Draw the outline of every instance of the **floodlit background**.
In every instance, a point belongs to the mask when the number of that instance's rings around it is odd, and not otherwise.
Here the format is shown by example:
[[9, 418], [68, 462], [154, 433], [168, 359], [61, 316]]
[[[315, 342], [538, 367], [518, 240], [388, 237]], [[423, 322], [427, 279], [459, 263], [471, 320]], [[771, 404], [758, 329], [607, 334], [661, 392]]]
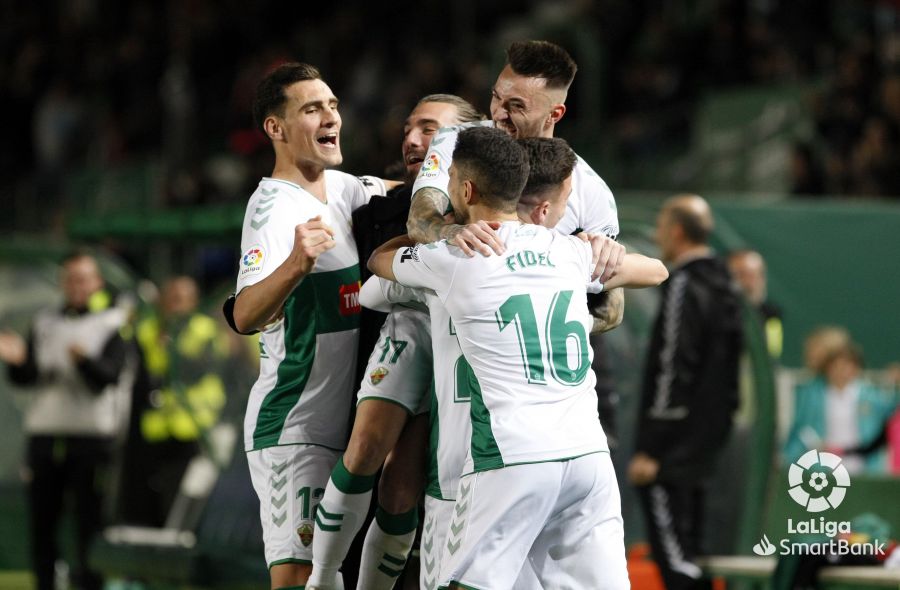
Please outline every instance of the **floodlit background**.
[[[270, 68], [289, 60], [315, 64], [341, 101], [344, 172], [398, 177], [403, 120], [419, 97], [432, 93], [456, 93], [486, 112], [507, 44], [518, 39], [547, 39], [565, 46], [580, 66], [558, 132], [606, 180], [616, 197], [626, 246], [653, 255], [652, 227], [660, 200], [678, 192], [695, 192], [711, 200], [718, 227], [713, 242], [719, 252], [748, 247], [761, 252], [768, 266], [768, 296], [783, 312], [783, 352], [767, 354], [763, 329], [748, 343], [737, 432], [723, 460], [722, 490], [710, 524], [713, 553], [747, 555], [763, 533], [782, 526], [791, 510], [780, 451], [793, 415], [793, 385], [806, 379], [802, 346], [807, 333], [823, 324], [844, 326], [864, 350], [867, 377], [892, 392], [897, 387], [886, 367], [900, 359], [900, 272], [900, 2], [885, 0], [675, 0], [376, 2], [9, 0], [0, 6], [0, 327], [24, 331], [34, 310], [58, 300], [55, 287], [58, 257], [74, 244], [94, 247], [115, 290], [135, 301], [138, 317], [154, 303], [156, 285], [177, 274], [191, 275], [200, 283], [203, 309], [215, 318], [234, 283], [244, 206], [260, 177], [271, 173], [274, 158], [267, 139], [252, 126], [250, 108], [256, 83]], [[266, 581], [253, 496], [242, 454], [225, 438], [212, 444], [223, 456], [218, 477], [173, 527], [191, 532], [194, 544], [178, 541], [150, 551], [109, 537], [96, 543], [95, 560], [109, 574], [109, 588], [145, 584], [212, 586]], [[0, 377], [0, 587], [29, 587], [23, 483], [21, 413], [28, 397]], [[626, 325], [607, 336], [618, 394], [616, 467], [628, 464], [647, 331], [656, 309], [656, 295], [650, 292], [628, 297]], [[884, 469], [858, 476], [843, 508], [849, 517], [873, 510], [900, 538], [900, 482], [890, 468], [891, 453], [900, 454], [900, 440], [889, 441]], [[237, 430], [254, 370], [253, 343], [228, 337], [234, 361], [226, 383], [230, 403], [222, 422]], [[643, 530], [634, 497], [620, 472], [628, 545], [643, 541]], [[225, 562], [235, 570], [226, 576], [210, 575]]]

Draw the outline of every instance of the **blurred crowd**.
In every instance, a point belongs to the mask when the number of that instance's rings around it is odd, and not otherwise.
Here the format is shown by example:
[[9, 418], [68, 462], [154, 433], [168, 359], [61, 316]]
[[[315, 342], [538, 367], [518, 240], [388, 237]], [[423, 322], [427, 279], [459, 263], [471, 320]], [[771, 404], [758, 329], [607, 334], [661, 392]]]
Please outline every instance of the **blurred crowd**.
[[249, 108], [256, 81], [273, 65], [299, 56], [320, 66], [343, 101], [345, 169], [388, 176], [397, 156], [392, 148], [408, 106], [423, 94], [451, 91], [485, 109], [489, 95], [491, 61], [501, 58], [503, 41], [517, 26], [553, 37], [574, 37], [575, 24], [597, 41], [598, 55], [582, 55], [572, 42], [574, 58], [585, 66], [601, 59], [598, 111], [588, 118], [575, 107], [566, 124], [590, 120], [584, 135], [614, 146], [624, 162], [656, 157], [686, 147], [699, 98], [710, 90], [758, 84], [817, 83], [819, 88], [807, 105], [815, 120], [815, 137], [796, 145], [790, 163], [794, 194], [900, 195], [897, 160], [900, 155], [900, 39], [896, 4], [801, 0], [632, 1], [568, 2], [423, 3], [403, 18], [412, 24], [389, 33], [376, 24], [387, 16], [379, 3], [343, 2], [339, 7], [259, 2], [246, 5], [210, 1], [117, 3], [106, 0], [32, 3], [17, 0], [0, 7], [0, 74], [3, 138], [0, 142], [0, 192], [41, 196], [41, 228], [52, 224], [54, 211], [67, 205], [63, 182], [73, 170], [104, 169], [149, 158], [161, 163], [163, 175], [156, 205], [197, 204], [241, 199], [272, 160], [263, 136], [252, 127]]

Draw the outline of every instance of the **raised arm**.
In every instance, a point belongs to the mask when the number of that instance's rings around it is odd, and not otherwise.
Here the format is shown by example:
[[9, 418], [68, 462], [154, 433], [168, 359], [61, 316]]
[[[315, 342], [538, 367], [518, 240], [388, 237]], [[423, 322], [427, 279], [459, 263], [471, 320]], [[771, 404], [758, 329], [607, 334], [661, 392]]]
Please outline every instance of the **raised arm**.
[[382, 278], [390, 280], [396, 280], [393, 270], [393, 260], [397, 251], [402, 248], [415, 246], [415, 241], [409, 236], [398, 236], [386, 242], [377, 248], [370, 256], [367, 266], [372, 273]]
[[657, 259], [634, 253], [627, 253], [624, 258], [615, 275], [604, 284], [604, 290], [611, 290], [619, 287], [634, 288], [641, 288], [657, 286], [668, 278], [668, 271], [663, 263]]
[[317, 216], [309, 221], [295, 227], [293, 248], [288, 258], [265, 279], [240, 291], [234, 303], [233, 313], [234, 325], [238, 332], [246, 334], [259, 330], [279, 316], [285, 301], [300, 281], [311, 272], [319, 255], [335, 246], [333, 238], [333, 230]]
[[414, 242], [428, 243], [446, 239], [449, 244], [457, 246], [468, 256], [473, 256], [476, 251], [485, 256], [491, 255], [491, 253], [502, 254], [505, 249], [495, 231], [500, 225], [481, 221], [467, 225], [456, 224], [452, 214], [445, 214], [450, 208], [449, 197], [442, 191], [432, 187], [423, 187], [416, 191], [412, 199], [407, 226], [409, 236]]

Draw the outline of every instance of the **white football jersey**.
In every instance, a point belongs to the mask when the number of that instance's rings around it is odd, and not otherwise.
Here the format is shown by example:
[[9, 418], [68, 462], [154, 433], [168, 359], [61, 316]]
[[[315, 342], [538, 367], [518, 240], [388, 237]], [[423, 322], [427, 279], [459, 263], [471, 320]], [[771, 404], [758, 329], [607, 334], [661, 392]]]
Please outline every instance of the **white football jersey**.
[[425, 493], [432, 497], [444, 500], [453, 500], [464, 465], [470, 438], [470, 380], [471, 369], [460, 349], [451, 317], [437, 295], [429, 289], [414, 289], [373, 275], [363, 287], [361, 301], [364, 306], [386, 312], [389, 305], [414, 306], [425, 303], [429, 312], [432, 339], [433, 363], [433, 379], [431, 393], [429, 459]]
[[[590, 281], [591, 247], [579, 240], [536, 225], [524, 225], [517, 221], [504, 223], [498, 232], [508, 251], [502, 256], [468, 257], [444, 241], [400, 250], [393, 260], [393, 270], [398, 282], [410, 287], [432, 289], [450, 314], [460, 347], [473, 371], [466, 389], [470, 397], [472, 433], [464, 472], [487, 470], [520, 463], [560, 460], [609, 449], [599, 421], [588, 337], [593, 322], [586, 305], [586, 284]], [[435, 358], [442, 357], [435, 346]]]
[[[620, 231], [615, 200], [609, 188], [599, 175], [579, 156], [573, 172], [572, 189], [568, 199], [566, 213], [554, 229], [566, 235], [579, 231], [583, 231], [593, 234], [602, 234], [615, 239]], [[464, 129], [480, 125], [485, 126], [493, 126], [493, 121], [481, 121], [440, 129], [433, 139], [413, 187], [413, 195], [421, 188], [429, 187], [437, 189], [448, 195], [449, 170], [458, 135]]]
[[276, 445], [306, 443], [342, 450], [346, 442], [347, 423], [354, 392], [353, 372], [345, 369], [354, 364], [358, 338], [360, 278], [356, 245], [351, 230], [351, 213], [367, 202], [372, 194], [384, 193], [384, 185], [376, 179], [361, 179], [341, 172], [329, 170], [325, 172], [327, 203], [323, 203], [298, 185], [284, 180], [264, 178], [249, 200], [243, 226], [236, 292], [265, 279], [285, 261], [293, 249], [295, 226], [318, 216], [334, 230], [336, 246], [320, 255], [312, 272], [303, 279], [285, 301], [282, 317], [263, 329], [260, 339], [260, 375], [250, 392], [244, 425], [245, 449], [249, 451]]

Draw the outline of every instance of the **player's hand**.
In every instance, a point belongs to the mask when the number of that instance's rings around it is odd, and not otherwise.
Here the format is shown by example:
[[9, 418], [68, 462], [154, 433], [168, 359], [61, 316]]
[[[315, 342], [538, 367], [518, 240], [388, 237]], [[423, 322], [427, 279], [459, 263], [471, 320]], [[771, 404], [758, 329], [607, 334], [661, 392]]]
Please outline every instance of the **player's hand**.
[[23, 338], [14, 332], [10, 331], [0, 332], [0, 360], [12, 366], [20, 366], [26, 363], [27, 357], [27, 345]]
[[333, 236], [335, 231], [321, 220], [321, 216], [316, 216], [305, 223], [297, 225], [295, 229], [294, 243], [292, 257], [303, 275], [311, 272], [319, 255], [336, 246]]
[[622, 323], [624, 316], [624, 309], [625, 297], [623, 288], [616, 288], [602, 294], [602, 303], [590, 310], [594, 320], [591, 334], [606, 332], [618, 326]]
[[657, 460], [644, 453], [638, 452], [632, 459], [629, 465], [627, 475], [630, 482], [636, 486], [643, 486], [651, 484], [656, 480], [660, 466]]
[[578, 237], [590, 243], [592, 248], [592, 262], [594, 270], [591, 276], [592, 280], [598, 280], [603, 284], [616, 275], [625, 258], [626, 252], [625, 247], [614, 240], [602, 235], [593, 235], [581, 232]]
[[497, 222], [480, 221], [465, 226], [459, 225], [451, 226], [446, 238], [448, 243], [458, 247], [469, 257], [474, 256], [476, 251], [487, 257], [494, 253], [501, 255], [505, 250], [505, 246], [501, 241], [495, 230], [499, 229], [501, 224]]

